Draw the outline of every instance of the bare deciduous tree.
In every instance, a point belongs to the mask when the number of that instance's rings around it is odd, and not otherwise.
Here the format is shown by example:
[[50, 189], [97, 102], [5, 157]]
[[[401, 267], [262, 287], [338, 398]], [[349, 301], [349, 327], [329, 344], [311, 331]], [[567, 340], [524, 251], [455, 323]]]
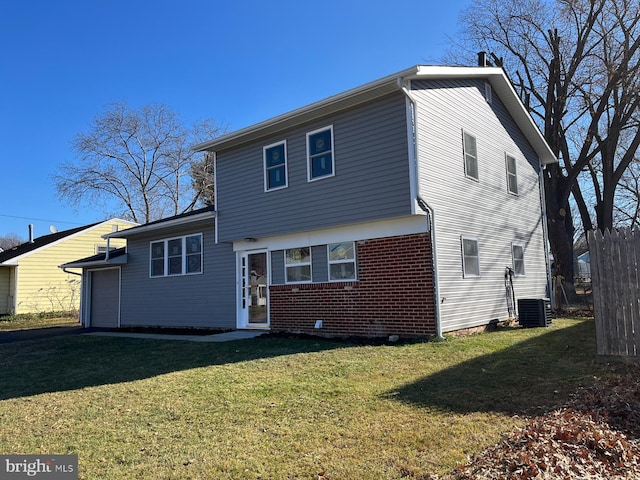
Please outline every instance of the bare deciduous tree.
[[640, 225], [640, 165], [637, 160], [630, 164], [629, 168], [624, 173], [619, 186], [614, 207], [614, 220], [617, 225], [623, 225], [635, 229]]
[[8, 250], [25, 242], [17, 234], [13, 233], [10, 233], [1, 237], [0, 238], [0, 251]]
[[95, 118], [87, 131], [77, 134], [72, 143], [78, 160], [63, 164], [54, 179], [60, 197], [73, 205], [78, 205], [85, 201], [116, 207], [120, 216], [141, 223], [192, 210], [206, 195], [193, 180], [192, 173], [197, 170], [202, 154], [191, 151], [191, 145], [219, 135], [223, 129], [211, 121], [204, 121], [189, 129], [184, 126], [175, 112], [167, 106], [157, 104], [147, 105], [135, 110], [122, 103], [115, 103], [108, 106], [103, 113]]
[[[497, 64], [503, 66], [560, 162], [547, 168], [545, 175], [545, 188], [550, 242], [559, 274], [572, 283], [574, 226], [569, 197], [574, 199], [585, 231], [593, 229], [594, 221], [600, 230], [612, 228], [616, 193], [622, 177], [633, 159], [640, 144], [639, 112], [640, 102], [640, 5], [634, 0], [475, 0], [461, 16], [462, 33], [454, 48], [457, 52], [485, 50], [492, 52]], [[589, 198], [582, 194], [584, 182], [588, 183]]]
[[213, 153], [209, 152], [205, 152], [205, 154], [200, 161], [194, 162], [191, 167], [191, 176], [193, 180], [194, 187], [200, 194], [200, 201], [206, 205], [215, 205], [214, 180]]

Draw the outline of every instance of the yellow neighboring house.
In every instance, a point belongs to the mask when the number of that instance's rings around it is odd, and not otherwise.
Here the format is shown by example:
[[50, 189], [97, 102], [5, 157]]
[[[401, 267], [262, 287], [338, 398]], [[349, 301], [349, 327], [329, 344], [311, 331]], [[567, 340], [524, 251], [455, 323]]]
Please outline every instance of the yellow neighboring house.
[[[60, 311], [77, 311], [80, 303], [81, 277], [77, 274], [81, 273], [81, 269], [69, 269], [65, 272], [58, 266], [76, 259], [107, 251], [107, 242], [102, 236], [137, 225], [136, 223], [114, 218], [101, 222], [30, 239], [29, 241], [10, 249], [0, 252], [0, 315]], [[110, 248], [124, 247], [127, 240], [115, 239], [110, 241]]]

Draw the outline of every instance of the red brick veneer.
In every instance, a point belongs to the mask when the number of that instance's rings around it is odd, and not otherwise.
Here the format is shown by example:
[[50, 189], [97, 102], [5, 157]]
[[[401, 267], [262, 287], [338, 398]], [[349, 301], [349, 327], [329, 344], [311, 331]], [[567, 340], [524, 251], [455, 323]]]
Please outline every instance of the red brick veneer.
[[[412, 235], [365, 240], [357, 243], [358, 267], [358, 281], [287, 285], [271, 285], [270, 290], [270, 322], [272, 331], [283, 331], [338, 336], [385, 336], [395, 334], [402, 336], [435, 335], [434, 289], [430, 237], [426, 234]], [[323, 320], [322, 329], [314, 329], [316, 320]]]

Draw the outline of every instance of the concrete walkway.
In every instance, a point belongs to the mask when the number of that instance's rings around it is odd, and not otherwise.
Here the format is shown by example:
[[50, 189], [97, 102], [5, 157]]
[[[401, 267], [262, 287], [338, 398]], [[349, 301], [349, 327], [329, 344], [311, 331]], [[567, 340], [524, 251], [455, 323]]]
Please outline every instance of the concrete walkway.
[[134, 333], [130, 332], [114, 332], [100, 331], [84, 333], [84, 335], [123, 337], [163, 340], [175, 340], [199, 342], [222, 342], [249, 339], [257, 337], [268, 332], [263, 330], [237, 330], [218, 334], [208, 335], [181, 335], [159, 334]]

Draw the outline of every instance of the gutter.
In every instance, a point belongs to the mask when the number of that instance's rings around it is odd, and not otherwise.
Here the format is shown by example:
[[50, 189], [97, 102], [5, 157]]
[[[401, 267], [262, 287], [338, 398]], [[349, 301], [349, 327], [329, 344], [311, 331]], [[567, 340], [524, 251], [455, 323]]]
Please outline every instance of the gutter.
[[403, 77], [398, 77], [397, 82], [399, 89], [403, 92], [411, 106], [409, 117], [411, 129], [409, 153], [411, 162], [413, 163], [415, 174], [415, 199], [418, 205], [427, 215], [427, 231], [430, 235], [432, 250], [432, 256], [434, 288], [434, 300], [435, 313], [436, 335], [440, 340], [444, 340], [441, 321], [440, 300], [440, 290], [438, 276], [438, 261], [437, 257], [435, 212], [431, 206], [422, 198], [420, 190], [420, 165], [418, 161], [417, 138], [418, 133], [417, 124], [417, 102], [407, 87], [407, 82], [404, 81]]
[[215, 218], [216, 214], [215, 210], [208, 210], [192, 215], [184, 216], [168, 220], [162, 220], [134, 227], [103, 235], [103, 238], [107, 239], [112, 238], [127, 238], [131, 236], [143, 233], [152, 232], [156, 230], [183, 225], [200, 221], [206, 220], [211, 218]]
[[81, 273], [73, 272], [68, 270], [68, 267], [61, 267], [64, 273], [74, 275], [83, 277]]

